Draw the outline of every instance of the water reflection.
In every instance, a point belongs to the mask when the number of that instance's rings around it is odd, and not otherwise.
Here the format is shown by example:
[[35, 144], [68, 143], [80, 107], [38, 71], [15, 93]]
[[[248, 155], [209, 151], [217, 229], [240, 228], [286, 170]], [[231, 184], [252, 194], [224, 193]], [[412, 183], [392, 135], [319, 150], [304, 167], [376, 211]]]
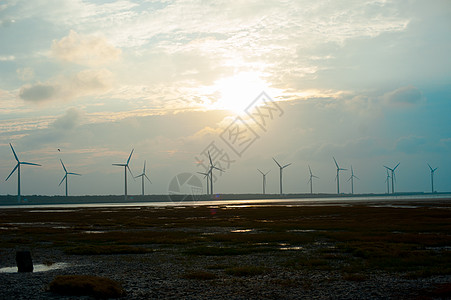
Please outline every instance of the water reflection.
[[[70, 265], [67, 263], [55, 263], [50, 265], [40, 264], [35, 264], [34, 266], [33, 273], [40, 272], [46, 272], [48, 271], [66, 268]], [[15, 267], [3, 267], [5, 268], [0, 268], [0, 273], [17, 273], [19, 268]]]

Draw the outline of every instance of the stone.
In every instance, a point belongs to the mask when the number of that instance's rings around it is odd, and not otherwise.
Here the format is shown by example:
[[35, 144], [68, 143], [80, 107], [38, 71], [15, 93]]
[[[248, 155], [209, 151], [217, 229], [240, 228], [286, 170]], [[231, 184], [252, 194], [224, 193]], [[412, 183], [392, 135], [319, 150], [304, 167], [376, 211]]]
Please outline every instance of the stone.
[[18, 272], [33, 272], [33, 264], [30, 251], [17, 251], [16, 254], [16, 261], [18, 269]]

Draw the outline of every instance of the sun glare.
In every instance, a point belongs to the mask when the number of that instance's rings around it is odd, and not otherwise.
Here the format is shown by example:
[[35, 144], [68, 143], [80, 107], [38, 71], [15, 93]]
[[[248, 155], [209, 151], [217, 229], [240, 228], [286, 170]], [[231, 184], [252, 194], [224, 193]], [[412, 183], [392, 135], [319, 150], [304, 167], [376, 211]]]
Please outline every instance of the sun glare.
[[219, 93], [220, 97], [217, 101], [209, 106], [209, 108], [216, 109], [226, 109], [238, 114], [242, 114], [248, 105], [262, 92], [268, 90], [268, 84], [260, 77], [258, 73], [252, 72], [247, 72], [245, 73], [240, 73], [232, 77], [223, 78], [216, 81], [213, 87], [213, 90]]

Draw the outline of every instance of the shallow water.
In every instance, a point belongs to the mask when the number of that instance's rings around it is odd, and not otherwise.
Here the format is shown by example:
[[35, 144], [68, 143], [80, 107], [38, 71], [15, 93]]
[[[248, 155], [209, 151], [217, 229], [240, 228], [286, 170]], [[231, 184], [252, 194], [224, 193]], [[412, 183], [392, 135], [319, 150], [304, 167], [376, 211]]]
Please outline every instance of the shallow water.
[[[70, 265], [67, 263], [55, 263], [50, 265], [39, 264], [35, 264], [34, 266], [33, 273], [40, 272], [46, 272], [48, 271], [66, 268]], [[4, 268], [0, 268], [0, 273], [17, 273], [19, 268], [15, 267], [2, 267]]]

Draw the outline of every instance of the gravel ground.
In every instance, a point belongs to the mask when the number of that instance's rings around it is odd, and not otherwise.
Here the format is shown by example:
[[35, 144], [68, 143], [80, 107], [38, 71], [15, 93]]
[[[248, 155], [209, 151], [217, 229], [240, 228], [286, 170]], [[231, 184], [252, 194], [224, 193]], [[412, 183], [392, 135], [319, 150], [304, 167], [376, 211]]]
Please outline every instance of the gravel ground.
[[[0, 299], [90, 299], [90, 297], [65, 297], [48, 292], [48, 284], [58, 275], [69, 275], [74, 274], [103, 276], [120, 282], [126, 291], [126, 296], [121, 299], [293, 299], [433, 299], [426, 296], [425, 290], [431, 290], [438, 284], [451, 282], [450, 276], [422, 278], [418, 279], [406, 279], [399, 275], [381, 273], [365, 274], [353, 280], [343, 278], [343, 274], [337, 271], [301, 270], [283, 266], [282, 262], [290, 256], [289, 250], [282, 256], [277, 253], [266, 253], [232, 256], [186, 256], [173, 248], [169, 248], [142, 255], [126, 255], [68, 256], [56, 251], [49, 253], [49, 250], [33, 251], [34, 264], [48, 261], [69, 263], [66, 268], [34, 273], [0, 273]], [[240, 277], [226, 274], [222, 268], [212, 270], [211, 266], [262, 266], [267, 271], [260, 275]], [[215, 274], [217, 278], [210, 280], [188, 279], [183, 277], [188, 273], [201, 270]], [[0, 266], [4, 266], [8, 260], [14, 264], [14, 251], [8, 252], [2, 251], [0, 255]]]

